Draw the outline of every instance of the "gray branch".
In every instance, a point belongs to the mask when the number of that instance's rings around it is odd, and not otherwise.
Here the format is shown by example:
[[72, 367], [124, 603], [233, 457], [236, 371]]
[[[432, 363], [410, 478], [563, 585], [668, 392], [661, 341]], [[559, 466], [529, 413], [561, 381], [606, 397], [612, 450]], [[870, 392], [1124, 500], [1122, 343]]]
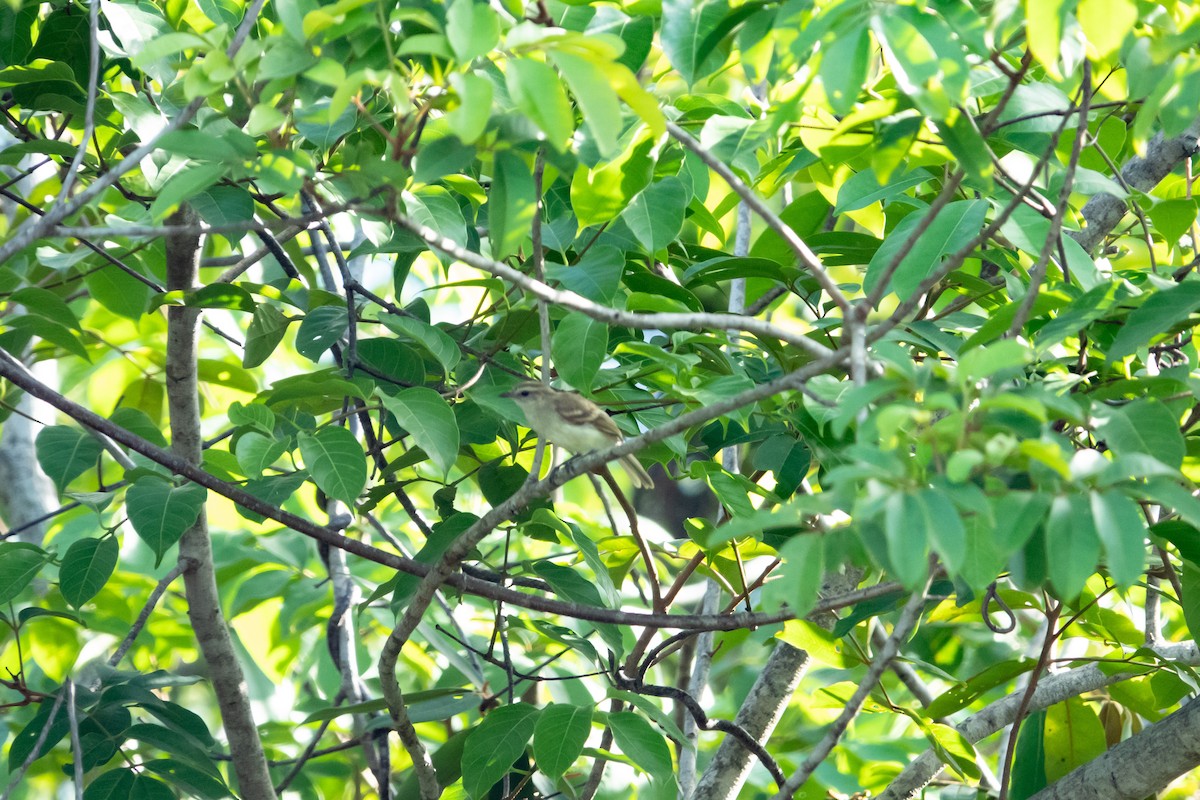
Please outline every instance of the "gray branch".
[[1193, 699], [1184, 707], [1138, 734], [1121, 742], [1100, 756], [1080, 767], [1033, 796], [1030, 800], [1139, 800], [1146, 797], [1153, 797], [1175, 779], [1200, 766], [1200, 703]]
[[[1137, 671], [1107, 674], [1095, 663], [1084, 667], [1046, 677], [1041, 680], [1030, 701], [1027, 711], [1031, 712], [1043, 709], [1060, 702], [1143, 674]], [[955, 726], [968, 742], [974, 743], [994, 734], [1013, 722], [1021, 705], [1023, 691], [1019, 691], [992, 703]], [[931, 748], [913, 760], [879, 797], [879, 800], [903, 800], [916, 797], [946, 766]], [[1153, 648], [1162, 660], [1191, 665], [1200, 664], [1200, 650], [1195, 643]], [[1143, 751], [1143, 759], [1138, 769], [1146, 769], [1145, 758], [1149, 752]], [[1109, 798], [1116, 795], [1103, 794], [1095, 796]], [[1140, 736], [1130, 741], [1140, 741]], [[1144, 797], [1152, 791], [1138, 796]]]
[[[185, 566], [184, 577], [189, 619], [210, 674], [241, 792], [245, 797], [272, 800], [276, 796], [246, 691], [246, 683], [221, 606], [206, 515], [202, 509], [199, 518], [182, 536], [179, 543], [179, 563]], [[194, 466], [201, 464], [202, 449], [197, 364], [199, 309], [177, 306], [168, 309], [167, 351], [165, 368], [172, 452]], [[184, 290], [194, 287], [199, 266], [200, 236], [187, 234], [167, 238], [167, 289]], [[176, 214], [177, 221], [194, 222], [195, 212], [186, 207]]]
[[[1160, 132], [1147, 145], [1145, 156], [1132, 158], [1121, 170], [1121, 177], [1124, 183], [1133, 189], [1145, 192], [1152, 189], [1186, 158], [1200, 151], [1200, 118], [1181, 135], [1167, 140]], [[1086, 252], [1092, 252], [1102, 240], [1118, 225], [1128, 209], [1125, 201], [1107, 193], [1101, 193], [1091, 197], [1080, 212], [1087, 223], [1085, 228], [1071, 234]]]

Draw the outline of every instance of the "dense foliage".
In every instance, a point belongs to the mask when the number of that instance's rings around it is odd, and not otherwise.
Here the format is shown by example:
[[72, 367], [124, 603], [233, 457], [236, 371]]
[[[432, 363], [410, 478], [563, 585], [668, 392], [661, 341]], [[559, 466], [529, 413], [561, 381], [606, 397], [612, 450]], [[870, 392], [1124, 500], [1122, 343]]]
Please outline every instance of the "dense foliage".
[[[13, 797], [201, 797], [638, 797], [871, 796], [1147, 797], [1198, 766], [1193, 630], [1200, 629], [1200, 374], [1192, 332], [1200, 298], [1192, 160], [1200, 130], [1200, 5], [1130, 0], [624, 2], [209, 0], [0, 3], [0, 165], [0, 369], [4, 421], [0, 490], [9, 531], [0, 543], [1, 766]], [[619, 449], [550, 464], [506, 390], [540, 377], [606, 405], [628, 439]], [[653, 470], [655, 489], [634, 492], [617, 469], [602, 482], [591, 471], [630, 451]], [[1184, 777], [1165, 796], [1189, 797], [1200, 785]], [[1122, 781], [1119, 793], [1093, 776], [1106, 768]]]

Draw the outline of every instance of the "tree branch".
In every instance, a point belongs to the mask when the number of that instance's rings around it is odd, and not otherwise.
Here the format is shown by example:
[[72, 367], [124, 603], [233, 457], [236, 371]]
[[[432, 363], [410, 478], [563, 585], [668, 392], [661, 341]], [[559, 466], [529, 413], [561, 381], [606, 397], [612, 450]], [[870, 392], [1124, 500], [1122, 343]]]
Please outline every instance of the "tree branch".
[[[1028, 705], [1027, 711], [1037, 711], [1071, 698], [1141, 675], [1144, 671], [1103, 671], [1098, 664], [1093, 663], [1070, 671], [1047, 676], [1041, 680]], [[975, 743], [998, 732], [1014, 721], [1022, 704], [1024, 690], [1018, 691], [992, 703], [955, 726], [968, 742]], [[946, 767], [934, 749], [929, 749], [912, 761], [879, 797], [879, 800], [906, 800], [915, 796]], [[1194, 642], [1152, 649], [1164, 661], [1193, 666], [1200, 664], [1200, 649]], [[1154, 667], [1148, 664], [1146, 672]]]
[[[189, 619], [209, 672], [233, 758], [233, 765], [241, 791], [248, 797], [267, 799], [276, 797], [246, 690], [246, 683], [221, 607], [205, 511], [202, 507], [197, 521], [183, 534], [179, 542], [179, 564], [183, 567]], [[202, 453], [196, 347], [198, 338], [200, 309], [172, 305], [168, 310], [166, 363], [165, 368], [172, 450], [177, 457], [194, 466], [201, 464]], [[196, 284], [200, 250], [198, 235], [168, 236], [166, 241], [167, 286], [170, 291], [189, 290]], [[185, 206], [172, 218], [184, 221], [194, 220], [195, 212]]]
[[802, 333], [786, 329], [764, 320], [729, 313], [633, 313], [598, 304], [572, 291], [555, 289], [507, 265], [461, 247], [448, 238], [402, 214], [395, 213], [392, 220], [431, 246], [470, 266], [506, 280], [538, 298], [562, 307], [581, 312], [601, 322], [641, 329], [674, 329], [696, 331], [726, 330], [747, 332], [761, 337], [778, 339], [794, 345], [819, 358], [828, 358], [834, 352]]
[[[432, 570], [428, 565], [384, 551], [274, 506], [164, 450], [74, 402], [37, 380], [15, 357], [0, 349], [0, 376], [55, 407], [85, 427], [101, 433], [158, 464], [254, 512], [271, 519], [295, 531], [371, 561], [411, 575], [425, 576]], [[444, 582], [471, 594], [531, 610], [596, 622], [659, 628], [727, 631], [757, 627], [796, 618], [795, 614], [785, 609], [777, 612], [718, 615], [635, 613], [551, 599], [500, 587], [481, 579], [452, 574]], [[582, 473], [652, 441], [658, 441], [687, 427], [725, 414], [740, 397], [751, 402], [808, 377], [826, 366], [818, 363], [731, 398], [697, 410], [613, 448], [571, 460], [538, 483], [528, 496], [521, 493], [521, 503], [542, 496]], [[875, 598], [896, 594], [899, 590], [895, 583], [883, 583], [862, 589], [842, 592], [819, 602], [812, 614], [824, 613]]]
[[[1146, 155], [1129, 160], [1120, 172], [1125, 184], [1138, 191], [1147, 192], [1152, 189], [1182, 161], [1200, 151], [1200, 119], [1196, 119], [1184, 133], [1167, 140], [1160, 132], [1146, 145]], [[1099, 244], [1120, 222], [1127, 210], [1126, 201], [1107, 193], [1099, 193], [1090, 198], [1080, 212], [1086, 222], [1086, 227], [1071, 234], [1086, 252], [1092, 252]]]

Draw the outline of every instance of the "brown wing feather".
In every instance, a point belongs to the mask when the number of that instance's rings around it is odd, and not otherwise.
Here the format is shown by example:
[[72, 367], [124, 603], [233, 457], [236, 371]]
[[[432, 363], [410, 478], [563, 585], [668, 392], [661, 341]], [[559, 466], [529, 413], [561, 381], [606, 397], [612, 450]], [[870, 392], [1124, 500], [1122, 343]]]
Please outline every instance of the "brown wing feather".
[[572, 405], [560, 409], [560, 413], [566, 422], [578, 425], [592, 425], [604, 433], [619, 439], [623, 438], [620, 429], [606, 413], [594, 407], [589, 408]]

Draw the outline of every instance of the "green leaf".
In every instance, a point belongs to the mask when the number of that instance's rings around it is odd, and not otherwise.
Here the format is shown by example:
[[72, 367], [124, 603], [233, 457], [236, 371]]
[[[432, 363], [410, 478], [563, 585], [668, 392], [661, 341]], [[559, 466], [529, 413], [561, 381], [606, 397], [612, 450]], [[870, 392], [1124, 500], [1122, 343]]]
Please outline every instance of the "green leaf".
[[[566, 526], [560, 522], [558, 528], [566, 527], [569, 539], [576, 545], [593, 574], [593, 584], [603, 598], [600, 605], [614, 609], [620, 605], [619, 595], [598, 547], [585, 533], [575, 526]], [[545, 509], [536, 509], [533, 516], [535, 522], [547, 515], [554, 519], [553, 513]]]
[[1088, 41], [1091, 58], [1103, 60], [1119, 49], [1139, 19], [1137, 3], [1132, 0], [1081, 0], [1076, 11], [1076, 17]]
[[1184, 562], [1181, 577], [1183, 594], [1181, 604], [1185, 622], [1193, 640], [1200, 634], [1200, 568], [1190, 562]]
[[546, 561], [539, 561], [533, 565], [534, 572], [552, 586], [556, 594], [560, 595], [574, 602], [597, 607], [606, 607], [607, 605], [596, 586], [587, 576], [572, 568]]
[[865, 169], [855, 174], [839, 187], [834, 214], [840, 214], [861, 209], [875, 202], [884, 202], [902, 193], [931, 179], [932, 175], [926, 169], [918, 168], [907, 174], [888, 182], [887, 186], [881, 186], [873, 169]]
[[31, 286], [20, 289], [12, 294], [9, 298], [11, 302], [20, 304], [30, 311], [60, 325], [77, 331], [81, 330], [78, 318], [62, 298], [46, 289]]
[[1059, 496], [1053, 500], [1046, 526], [1046, 552], [1050, 581], [1061, 597], [1068, 599], [1075, 599], [1082, 590], [1088, 578], [1093, 574], [1100, 555], [1100, 542], [1087, 497], [1078, 493], [1067, 496]]
[[640, 768], [649, 774], [654, 782], [665, 785], [674, 784], [674, 766], [671, 753], [664, 736], [649, 722], [639, 714], [625, 711], [609, 715], [609, 725], [619, 749]]
[[1053, 782], [1105, 752], [1107, 745], [1104, 727], [1093, 708], [1081, 698], [1073, 697], [1064, 702], [1055, 704], [1046, 710], [1045, 731], [1045, 763], [1047, 780]]
[[1151, 207], [1146, 213], [1150, 220], [1168, 245], [1176, 246], [1185, 233], [1189, 230], [1197, 218], [1197, 202], [1193, 199], [1178, 198], [1160, 201]]
[[220, 779], [221, 773], [204, 749], [193, 743], [189, 737], [182, 737], [176, 731], [164, 726], [153, 723], [138, 723], [129, 727], [124, 733], [126, 737], [133, 739], [170, 754], [200, 770], [211, 779]]
[[961, 45], [944, 21], [936, 16], [918, 11], [915, 7], [894, 5], [883, 8], [874, 21], [874, 30], [886, 53], [899, 88], [910, 97], [921, 112], [934, 120], [945, 119], [955, 107], [966, 100], [969, 86], [969, 70]]
[[33, 337], [57, 346], [63, 350], [90, 362], [90, 355], [76, 332], [64, 326], [38, 315], [24, 315], [8, 319], [7, 323], [10, 330], [2, 334], [3, 347], [10, 350], [22, 350]]
[[267, 406], [261, 403], [254, 403], [244, 404], [235, 402], [229, 408], [227, 414], [231, 423], [236, 426], [251, 426], [263, 433], [269, 434], [273, 432], [276, 422], [276, 416]]
[[226, 169], [225, 165], [210, 163], [200, 163], [185, 167], [171, 176], [161, 188], [149, 209], [150, 216], [157, 221], [161, 221], [165, 217], [182, 203], [212, 186], [222, 177]]
[[129, 800], [176, 800], [176, 793], [165, 783], [144, 773], [135, 776], [133, 788], [129, 796]]
[[618, 140], [623, 126], [621, 110], [616, 90], [603, 71], [589, 60], [581, 56], [559, 51], [554, 51], [548, 54], [565, 79], [602, 157], [610, 157], [618, 151]]
[[1170, 467], [1179, 469], [1187, 450], [1177, 417], [1166, 405], [1155, 399], [1140, 399], [1121, 406], [1105, 407], [1093, 417], [1097, 436], [1105, 441], [1109, 449], [1120, 455], [1139, 453], [1149, 455]]
[[35, 545], [19, 542], [0, 542], [0, 604], [6, 604], [22, 592], [33, 580], [49, 560], [49, 555], [43, 550]]
[[[808, 237], [820, 230], [831, 209], [830, 202], [818, 191], [814, 190], [798, 197], [781, 212], [780, 217], [799, 237]], [[755, 241], [750, 251], [750, 256], [769, 259], [788, 266], [795, 262], [795, 254], [791, 247], [774, 230], [768, 229], [763, 231]]]
[[458, 95], [459, 105], [448, 113], [445, 117], [446, 122], [455, 135], [465, 144], [471, 144], [481, 136], [486, 128], [492, 107], [493, 91], [493, 84], [487, 79], [478, 75], [453, 73], [449, 78], [450, 84]]
[[489, 236], [494, 260], [501, 260], [515, 253], [529, 235], [537, 206], [532, 175], [524, 159], [510, 152], [499, 152], [494, 157], [493, 179], [487, 205]]
[[1047, 786], [1045, 751], [1045, 710], [1039, 710], [1031, 713], [1021, 722], [1014, 756], [1010, 797], [1014, 800], [1026, 800]]
[[296, 334], [296, 349], [298, 353], [316, 363], [324, 353], [343, 336], [348, 329], [349, 323], [346, 307], [338, 305], [318, 307], [308, 312], [301, 322]]
[[592, 707], [553, 703], [543, 708], [536, 722], [533, 733], [533, 756], [539, 770], [556, 783], [581, 754], [591, 729]]
[[282, 340], [290, 321], [279, 309], [269, 304], [263, 303], [258, 305], [248, 329], [242, 364], [243, 368], [252, 368], [262, 365]]
[[[462, 247], [468, 247], [469, 242], [462, 210], [455, 198], [442, 186], [425, 186], [414, 192], [404, 192], [402, 196], [407, 213], [417, 222], [428, 227]], [[447, 138], [439, 141], [450, 142], [455, 148], [462, 148], [453, 139]], [[433, 151], [433, 146], [427, 146], [424, 150], [428, 153]], [[421, 168], [429, 166], [423, 160]]]
[[238, 463], [246, 475], [252, 477], [261, 477], [263, 471], [273, 464], [288, 451], [288, 442], [256, 431], [249, 431], [238, 437], [234, 450]]
[[1050, 507], [1051, 499], [1047, 494], [1019, 491], [1011, 491], [994, 503], [993, 515], [996, 521], [993, 538], [1001, 557], [1006, 558], [1024, 547], [1037, 528], [1043, 521]]
[[889, 497], [885, 506], [885, 533], [889, 560], [898, 580], [908, 588], [914, 588], [926, 579], [929, 568], [929, 541], [928, 522], [924, 508], [918, 501], [915, 495], [905, 492], [896, 492]]
[[679, 178], [671, 177], [650, 185], [635, 197], [622, 214], [622, 218], [643, 246], [652, 254], [665, 249], [679, 233], [683, 226], [685, 209], [688, 202], [687, 191]]
[[626, 264], [624, 255], [617, 247], [602, 245], [593, 248], [575, 265], [547, 265], [547, 278], [560, 284], [563, 288], [577, 293], [597, 303], [608, 304], [615, 298]]
[[1066, 0], [1024, 0], [1026, 20], [1025, 29], [1029, 48], [1037, 60], [1043, 65], [1050, 76], [1056, 79], [1062, 78], [1059, 68], [1060, 44], [1063, 28], [1063, 22]]
[[36, 436], [35, 448], [39, 464], [61, 493], [77, 477], [97, 466], [103, 447], [99, 441], [85, 432], [69, 426], [50, 426], [42, 429]]
[[136, 775], [130, 768], [119, 768], [102, 773], [93, 779], [86, 789], [83, 796], [84, 800], [128, 800], [134, 796], [133, 794]]
[[725, 51], [712, 45], [705, 46], [729, 13], [729, 4], [724, 0], [666, 0], [662, 3], [663, 17], [659, 35], [663, 51], [671, 63], [689, 85], [720, 67], [726, 58]]
[[1143, 485], [1128, 487], [1128, 492], [1138, 499], [1148, 498], [1172, 510], [1185, 522], [1196, 528], [1200, 528], [1200, 501], [1188, 490], [1173, 481], [1162, 478], [1150, 478]]
[[1190, 314], [1200, 308], [1200, 282], [1190, 281], [1158, 291], [1150, 296], [1136, 309], [1130, 313], [1108, 350], [1107, 357], [1110, 364], [1114, 364], [1147, 343], [1155, 336], [1185, 322]]
[[139, 319], [149, 306], [152, 290], [146, 284], [114, 265], [106, 264], [100, 268], [91, 270], [86, 275], [84, 280], [89, 296], [114, 313], [135, 320]]
[[437, 359], [449, 375], [458, 364], [461, 356], [458, 343], [442, 330], [417, 318], [386, 315], [380, 319], [389, 329], [421, 346]]
[[384, 395], [380, 399], [386, 409], [395, 415], [400, 425], [412, 435], [416, 445], [426, 452], [442, 471], [443, 475], [447, 475], [457, 459], [460, 443], [460, 434], [454, 413], [445, 400], [434, 390], [424, 387], [413, 387], [399, 391], [394, 397]]
[[326, 495], [352, 506], [366, 485], [367, 475], [366, 455], [356, 437], [346, 428], [331, 425], [322, 428], [312, 435], [302, 434], [297, 437], [299, 448], [306, 468], [316, 484]]
[[462, 756], [463, 785], [469, 796], [475, 800], [484, 797], [495, 783], [499, 782], [523, 753], [534, 731], [540, 710], [523, 702], [498, 708], [489, 713], [467, 739]]
[[59, 589], [69, 604], [78, 609], [100, 591], [111, 576], [118, 561], [119, 545], [115, 537], [107, 536], [100, 538], [86, 538], [74, 542], [63, 557], [59, 572]]
[[[836, 116], [840, 117], [850, 112], [854, 107], [860, 94], [867, 83], [867, 69], [871, 61], [870, 53], [872, 45], [868, 29], [860, 24], [834, 38], [832, 42], [822, 45], [819, 73], [831, 109]], [[839, 206], [841, 201], [839, 192]]]
[[1090, 504], [1098, 535], [1104, 547], [1109, 572], [1115, 582], [1122, 588], [1128, 588], [1138, 581], [1145, 567], [1146, 553], [1146, 523], [1136, 504], [1126, 496], [1114, 491], [1090, 493]]
[[479, 3], [474, 0], [453, 0], [446, 13], [446, 36], [457, 60], [465, 64], [489, 52], [499, 43], [500, 31], [500, 21], [496, 12], [486, 3]]
[[934, 489], [923, 489], [915, 496], [924, 513], [926, 531], [935, 551], [942, 559], [951, 575], [957, 574], [963, 565], [967, 555], [966, 531], [958, 511], [945, 493]]
[[967, 680], [951, 688], [935, 699], [926, 710], [927, 715], [933, 719], [951, 715], [965, 708], [989, 691], [1035, 668], [1038, 664], [1034, 659], [1023, 659], [1003, 661], [989, 666]]
[[221, 283], [207, 285], [186, 293], [184, 304], [189, 307], [200, 308], [222, 308], [243, 311], [252, 312], [258, 307], [249, 292], [239, 286]]
[[[203, 800], [216, 800], [233, 796], [219, 775], [213, 776], [191, 764], [175, 759], [153, 759], [141, 763], [145, 769], [163, 778], [178, 791], [182, 791], [189, 797], [197, 797]], [[163, 796], [164, 800], [169, 796], [173, 800], [176, 796], [175, 791], [167, 790], [168, 794]], [[154, 791], [158, 795], [163, 791], [156, 787]]]
[[641, 137], [614, 159], [608, 163], [591, 170], [582, 165], [577, 168], [571, 183], [571, 203], [581, 228], [611, 221], [621, 213], [637, 193], [648, 185], [653, 175], [654, 164], [653, 153], [655, 142], [651, 137]]
[[[298, 491], [305, 482], [307, 477], [303, 471], [280, 475], [276, 475], [248, 481], [243, 487], [249, 494], [275, 506], [281, 506]], [[250, 511], [239, 505], [236, 510], [245, 518], [258, 523], [265, 521], [266, 517], [255, 512]]]
[[225, 226], [249, 222], [254, 217], [254, 201], [248, 190], [241, 186], [218, 185], [210, 187], [191, 198], [190, 204], [204, 222], [213, 226]]
[[1033, 360], [1033, 354], [1029, 347], [1015, 340], [1003, 340], [968, 350], [961, 355], [958, 367], [958, 376], [963, 385], [970, 385], [1001, 373], [1022, 368]]
[[156, 557], [155, 567], [161, 562], [163, 556], [198, 519], [207, 497], [207, 491], [204, 487], [190, 483], [180, 486], [175, 486], [160, 477], [144, 477], [137, 480], [128, 490], [126, 496], [126, 508], [130, 523], [140, 538], [150, 546]]
[[[984, 222], [988, 206], [985, 200], [965, 200], [950, 203], [939, 212], [936, 218], [920, 236], [892, 275], [888, 288], [902, 298], [913, 294], [921, 282], [937, 268], [944, 257], [961, 248], [964, 242], [977, 235]], [[928, 212], [916, 212], [906, 217], [886, 239], [870, 261], [864, 282], [864, 291], [873, 292], [884, 277], [885, 272]]]
[[798, 534], [789, 537], [779, 549], [779, 557], [783, 562], [775, 572], [777, 579], [767, 583], [764, 589], [763, 602], [765, 607], [774, 608], [786, 605], [792, 613], [801, 619], [814, 608], [818, 600], [825, 565], [824, 542], [823, 537], [813, 534]]
[[527, 58], [516, 57], [509, 60], [507, 72], [507, 85], [510, 95], [520, 111], [525, 114], [542, 130], [551, 146], [558, 152], [564, 152], [575, 130], [575, 116], [557, 73], [545, 63]]
[[921, 718], [914, 718], [929, 742], [941, 760], [962, 776], [977, 780], [980, 774], [977, 764], [978, 753], [967, 738], [954, 727], [944, 724], [927, 722]]
[[586, 392], [591, 389], [593, 380], [608, 354], [609, 333], [607, 325], [578, 312], [572, 312], [563, 319], [555, 330], [552, 342], [553, 361], [558, 370], [559, 376], [576, 389]]
[[992, 154], [971, 116], [962, 112], [961, 108], [955, 108], [943, 119], [936, 122], [936, 129], [944, 144], [965, 171], [969, 179], [983, 185], [990, 185], [995, 168]]

